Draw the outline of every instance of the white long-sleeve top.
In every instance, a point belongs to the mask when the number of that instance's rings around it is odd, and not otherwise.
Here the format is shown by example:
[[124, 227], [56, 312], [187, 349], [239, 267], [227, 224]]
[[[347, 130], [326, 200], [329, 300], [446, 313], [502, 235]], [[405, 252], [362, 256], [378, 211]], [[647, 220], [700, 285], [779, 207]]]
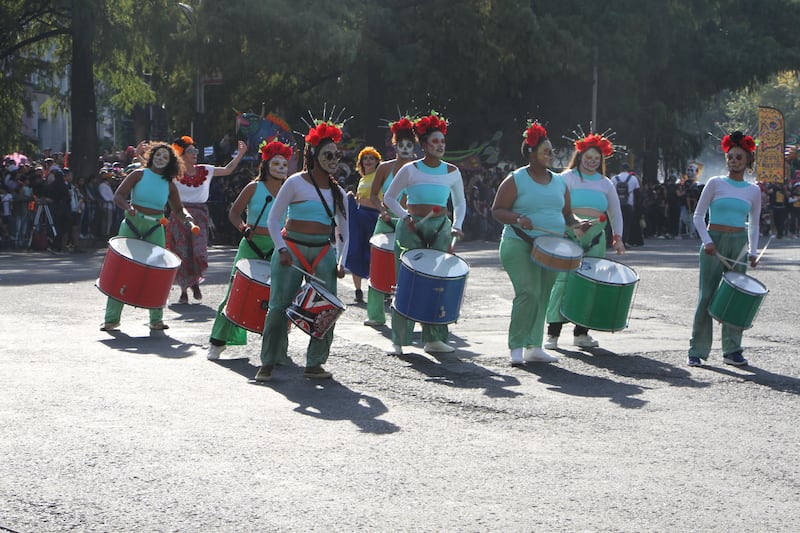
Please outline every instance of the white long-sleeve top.
[[603, 212], [608, 212], [613, 235], [623, 236], [623, 221], [619, 197], [612, 181], [598, 173], [581, 177], [576, 169], [569, 169], [561, 174], [570, 192], [571, 206], [573, 210], [577, 208], [589, 208]]
[[[267, 225], [276, 250], [283, 248], [286, 244], [281, 232], [287, 219], [288, 212], [290, 219], [305, 220], [327, 223], [328, 216], [313, 184], [304, 176], [305, 172], [298, 172], [287, 178], [281, 187], [274, 201], [268, 216]], [[349, 241], [349, 232], [347, 218], [348, 205], [346, 199], [344, 203], [345, 213], [341, 213], [334, 203], [331, 189], [320, 188], [323, 197], [327, 203], [329, 209], [333, 210], [336, 227], [334, 232], [338, 257], [346, 257]], [[344, 200], [346, 194], [342, 188], [337, 185]], [[291, 204], [297, 204], [295, 208], [290, 209]]]
[[709, 212], [709, 223], [743, 228], [748, 227], [749, 249], [749, 255], [753, 256], [757, 254], [761, 205], [761, 192], [758, 186], [748, 182], [732, 180], [726, 176], [711, 177], [703, 188], [693, 216], [694, 226], [704, 245], [713, 243], [705, 223], [705, 215]]
[[[451, 173], [449, 164], [446, 173], [431, 173], [421, 170], [417, 165], [423, 165], [422, 160], [417, 160], [402, 167], [396, 174], [384, 196], [384, 204], [394, 213], [402, 219], [409, 215], [408, 211], [402, 207], [399, 200], [404, 192], [407, 196], [407, 205], [423, 204], [436, 205], [446, 209], [448, 196], [452, 199], [453, 209], [453, 229], [461, 230], [466, 212], [466, 201], [464, 193], [463, 180], [461, 173], [456, 167]], [[449, 195], [441, 193], [441, 188], [449, 189]]]

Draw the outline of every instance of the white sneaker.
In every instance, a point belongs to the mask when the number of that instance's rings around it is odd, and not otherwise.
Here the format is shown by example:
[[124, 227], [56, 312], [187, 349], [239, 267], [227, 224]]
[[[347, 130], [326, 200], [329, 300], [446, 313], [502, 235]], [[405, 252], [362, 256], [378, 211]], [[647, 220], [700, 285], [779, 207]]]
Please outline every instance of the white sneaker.
[[523, 357], [525, 362], [557, 362], [559, 358], [551, 354], [540, 347], [531, 347], [525, 349], [524, 355]]
[[226, 349], [226, 345], [217, 345], [211, 344], [208, 349], [207, 358], [209, 360], [218, 360], [222, 352]]
[[523, 355], [523, 349], [521, 348], [511, 349], [510, 354], [511, 362], [511, 366], [520, 366], [524, 364]]
[[427, 352], [436, 353], [447, 353], [454, 352], [455, 348], [441, 341], [433, 341], [425, 343], [423, 350]]
[[403, 353], [402, 346], [394, 344], [392, 346], [392, 350], [387, 353], [390, 355], [403, 355]]
[[599, 341], [595, 340], [588, 334], [574, 336], [574, 345], [583, 348], [594, 348], [599, 346]]
[[548, 335], [546, 343], [544, 344], [544, 348], [547, 349], [556, 349], [557, 347], [558, 340], [559, 336]]

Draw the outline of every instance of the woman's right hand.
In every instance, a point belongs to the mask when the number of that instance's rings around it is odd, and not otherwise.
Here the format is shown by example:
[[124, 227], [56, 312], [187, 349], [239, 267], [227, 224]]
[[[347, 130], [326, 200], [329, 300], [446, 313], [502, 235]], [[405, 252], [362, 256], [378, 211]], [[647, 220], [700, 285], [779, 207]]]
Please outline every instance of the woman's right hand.
[[714, 242], [704, 245], [704, 252], [708, 255], [713, 256], [717, 254], [716, 248]]
[[283, 251], [279, 251], [279, 263], [283, 266], [289, 267], [293, 264], [292, 256], [287, 249]]

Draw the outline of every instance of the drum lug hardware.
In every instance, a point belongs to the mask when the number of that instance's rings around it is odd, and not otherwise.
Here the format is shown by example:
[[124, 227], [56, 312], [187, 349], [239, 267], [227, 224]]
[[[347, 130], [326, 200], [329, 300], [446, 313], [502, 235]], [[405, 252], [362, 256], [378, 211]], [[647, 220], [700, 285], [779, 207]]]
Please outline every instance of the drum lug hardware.
[[119, 294], [121, 295], [124, 295], [126, 289], [126, 285], [122, 285], [119, 290]]
[[268, 310], [269, 303], [268, 300], [262, 300], [260, 303], [260, 308], [263, 310]]

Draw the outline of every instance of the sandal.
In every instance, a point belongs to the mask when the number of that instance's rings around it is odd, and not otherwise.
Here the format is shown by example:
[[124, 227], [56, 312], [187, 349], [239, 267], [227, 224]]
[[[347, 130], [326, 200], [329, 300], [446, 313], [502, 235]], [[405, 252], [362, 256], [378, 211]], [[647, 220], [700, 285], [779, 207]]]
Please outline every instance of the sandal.
[[192, 291], [194, 299], [199, 300], [203, 299], [202, 298], [202, 294], [200, 290], [199, 285], [196, 284], [191, 286]]
[[159, 322], [155, 323], [151, 323], [149, 326], [151, 330], [164, 330], [169, 329], [169, 326], [162, 322]]
[[187, 304], [189, 303], [188, 299], [188, 295], [186, 292], [182, 292], [179, 299], [177, 303], [180, 304]]
[[108, 331], [106, 332], [114, 331], [118, 331], [119, 329], [120, 323], [118, 322], [106, 322], [102, 324], [101, 323], [100, 331]]

